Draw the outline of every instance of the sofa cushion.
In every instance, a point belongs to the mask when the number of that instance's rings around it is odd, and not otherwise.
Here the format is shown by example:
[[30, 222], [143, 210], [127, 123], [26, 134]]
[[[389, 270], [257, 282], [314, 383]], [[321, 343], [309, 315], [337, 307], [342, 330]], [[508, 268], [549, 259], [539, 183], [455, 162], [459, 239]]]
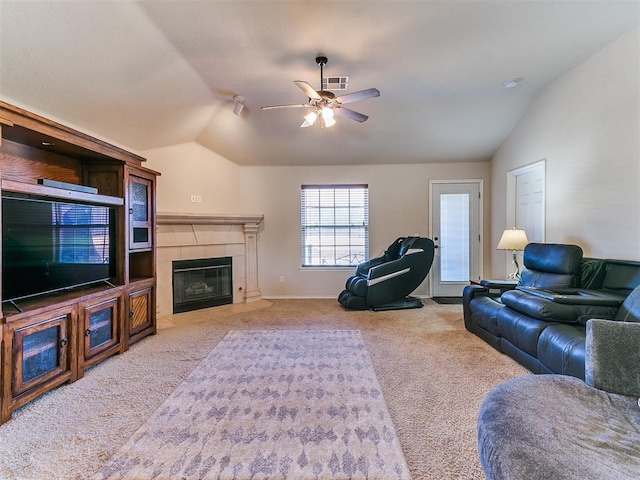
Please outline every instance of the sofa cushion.
[[615, 320], [631, 322], [640, 322], [640, 286], [638, 286], [628, 295], [614, 318]]
[[543, 272], [574, 275], [580, 275], [583, 253], [582, 249], [576, 245], [557, 244], [545, 243], [530, 243], [525, 247], [523, 260], [526, 268]]
[[538, 339], [541, 333], [550, 323], [545, 321], [535, 319], [504, 307], [497, 312], [497, 325], [498, 333], [514, 345], [529, 354], [535, 356], [537, 355], [537, 347]]
[[581, 248], [575, 245], [551, 244], [530, 243], [525, 247], [523, 259], [525, 267], [521, 274], [520, 285], [549, 288], [549, 287], [566, 288], [579, 286], [583, 252]]
[[603, 320], [591, 320], [587, 323], [586, 332], [586, 383], [596, 388], [610, 392], [625, 395], [640, 396], [640, 322], [623, 322]]
[[606, 291], [617, 292], [627, 295], [640, 284], [640, 262], [621, 261], [613, 260], [607, 260], [606, 275], [603, 282], [602, 289]]
[[470, 302], [472, 313], [471, 313], [473, 322], [494, 335], [498, 336], [497, 317], [498, 312], [505, 307], [502, 303], [490, 297], [475, 297]]
[[537, 319], [549, 321], [568, 323], [578, 323], [580, 317], [586, 315], [591, 315], [595, 317], [600, 317], [613, 318], [618, 311], [618, 306], [579, 304], [569, 304], [556, 302], [521, 290], [512, 290], [504, 293], [501, 297], [502, 303], [516, 311]]
[[580, 286], [585, 289], [593, 289], [597, 290], [602, 288], [603, 283], [607, 271], [606, 267], [607, 265], [606, 260], [590, 258], [584, 258], [582, 262]]
[[538, 343], [537, 357], [544, 366], [555, 373], [569, 375], [583, 379], [585, 378], [585, 339], [586, 335], [584, 327], [580, 325], [558, 324], [551, 324], [541, 333]]

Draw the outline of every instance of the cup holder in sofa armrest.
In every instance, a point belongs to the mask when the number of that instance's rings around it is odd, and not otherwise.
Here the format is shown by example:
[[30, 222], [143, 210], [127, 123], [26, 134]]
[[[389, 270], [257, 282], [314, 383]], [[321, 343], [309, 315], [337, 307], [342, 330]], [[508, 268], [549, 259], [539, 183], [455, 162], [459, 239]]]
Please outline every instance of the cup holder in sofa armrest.
[[548, 289], [524, 286], [518, 286], [516, 289], [545, 299], [557, 303], [573, 305], [586, 305], [603, 306], [620, 307], [625, 299], [617, 294], [609, 294], [593, 290], [573, 289], [564, 289], [552, 290]]

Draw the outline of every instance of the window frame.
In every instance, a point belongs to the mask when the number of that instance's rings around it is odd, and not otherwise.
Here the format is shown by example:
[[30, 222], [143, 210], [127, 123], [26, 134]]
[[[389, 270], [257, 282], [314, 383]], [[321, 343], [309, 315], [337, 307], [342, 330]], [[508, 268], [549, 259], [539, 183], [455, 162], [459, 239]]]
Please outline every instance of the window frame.
[[[300, 196], [301, 244], [301, 267], [307, 269], [352, 268], [369, 259], [369, 184], [312, 184], [310, 185], [301, 185]], [[323, 250], [328, 255], [329, 264], [323, 256]], [[311, 236], [315, 236], [315, 242], [310, 242]], [[346, 261], [338, 260], [346, 257]]]

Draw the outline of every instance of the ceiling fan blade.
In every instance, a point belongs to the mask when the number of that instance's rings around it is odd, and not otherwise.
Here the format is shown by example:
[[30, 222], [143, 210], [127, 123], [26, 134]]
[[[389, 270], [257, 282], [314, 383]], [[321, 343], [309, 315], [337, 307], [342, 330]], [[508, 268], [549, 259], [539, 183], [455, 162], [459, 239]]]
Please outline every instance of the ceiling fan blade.
[[360, 122], [364, 122], [369, 118], [368, 116], [350, 109], [343, 107], [335, 107], [335, 113], [339, 115], [344, 116], [356, 121]]
[[308, 104], [286, 104], [284, 105], [278, 105], [264, 106], [260, 108], [263, 110], [273, 109], [286, 108], [302, 108], [313, 107], [312, 105]]
[[310, 99], [317, 100], [321, 100], [322, 98], [318, 93], [308, 82], [304, 81], [294, 81], [294, 82]]
[[344, 104], [366, 99], [380, 96], [379, 90], [375, 88], [371, 88], [369, 89], [363, 90], [351, 93], [336, 97], [336, 100], [342, 104]]

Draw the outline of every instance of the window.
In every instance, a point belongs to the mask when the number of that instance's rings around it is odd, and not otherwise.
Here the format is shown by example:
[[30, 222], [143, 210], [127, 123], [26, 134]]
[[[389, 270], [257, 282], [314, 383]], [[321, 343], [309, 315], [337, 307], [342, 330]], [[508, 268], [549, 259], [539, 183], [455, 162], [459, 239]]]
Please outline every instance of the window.
[[368, 185], [302, 185], [301, 190], [302, 261], [302, 266], [354, 266], [368, 259]]

